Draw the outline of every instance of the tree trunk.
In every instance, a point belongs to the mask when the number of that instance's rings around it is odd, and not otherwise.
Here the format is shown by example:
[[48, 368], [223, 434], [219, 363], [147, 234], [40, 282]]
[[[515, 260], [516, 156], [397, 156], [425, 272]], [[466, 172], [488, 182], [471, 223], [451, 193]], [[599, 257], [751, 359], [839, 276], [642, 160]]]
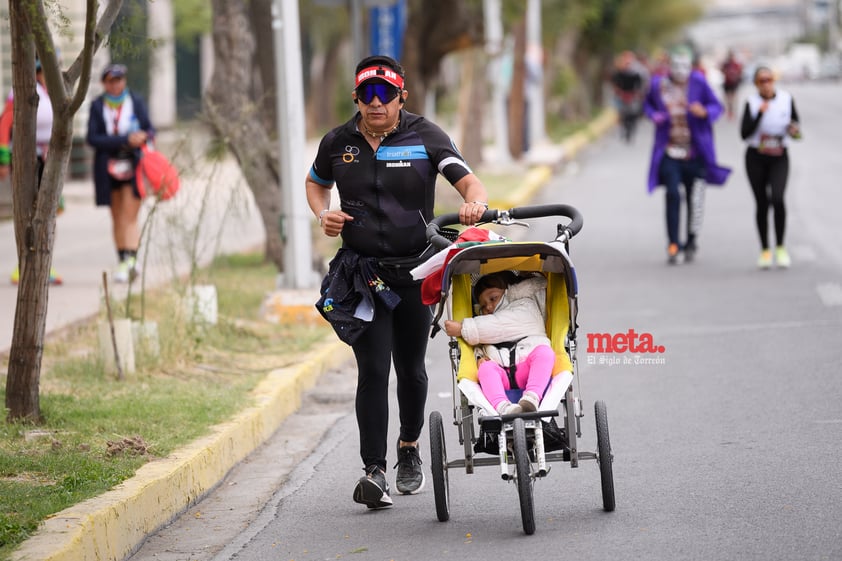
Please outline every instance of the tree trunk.
[[[336, 104], [333, 95], [336, 91], [338, 77], [343, 75], [340, 68], [340, 50], [345, 42], [342, 37], [333, 37], [330, 42], [326, 53], [320, 81], [312, 85], [311, 92], [318, 91], [322, 94], [316, 98], [320, 108], [317, 112], [318, 117], [317, 124], [317, 130], [324, 130], [332, 126], [339, 121]], [[345, 96], [350, 97], [350, 91], [343, 92]]]
[[29, 8], [10, 1], [11, 42], [20, 46], [13, 51], [13, 86], [15, 94], [13, 121], [14, 152], [12, 166], [14, 171], [11, 177], [16, 243], [20, 272], [5, 400], [9, 419], [41, 422], [39, 384], [48, 295], [48, 282], [43, 282], [45, 261], [48, 276], [50, 255], [41, 251], [43, 227], [35, 230], [35, 213], [38, 193], [35, 142], [35, 132], [38, 98], [33, 77], [35, 54], [33, 39], [24, 11]]
[[339, 121], [336, 102], [337, 82], [338, 78], [344, 78], [343, 82], [348, 84], [348, 88], [339, 95], [344, 95], [346, 99], [350, 100], [353, 77], [344, 75], [340, 66], [340, 51], [345, 42], [342, 36], [330, 36], [325, 53], [316, 54], [311, 61], [309, 84], [307, 89], [306, 102], [307, 130], [323, 133], [334, 127]]
[[[20, 273], [6, 387], [5, 403], [9, 420], [41, 421], [39, 390], [48, 305], [50, 271], [55, 238], [56, 216], [71, 150], [73, 117], [80, 105], [89, 84], [92, 57], [119, 12], [121, 2], [109, 3], [97, 25], [95, 1], [88, 0], [84, 48], [68, 71], [61, 74], [42, 2], [34, 0], [9, 3], [12, 45], [14, 105], [13, 126], [14, 145], [12, 183], [16, 244]], [[38, 178], [35, 135], [39, 98], [35, 86], [35, 47], [37, 42], [53, 113], [53, 126], [42, 177]], [[78, 80], [78, 85], [72, 97], [67, 93]]]
[[281, 197], [277, 150], [273, 149], [276, 143], [264, 126], [260, 113], [261, 102], [253, 98], [250, 86], [254, 69], [255, 38], [251, 27], [247, 2], [241, 1], [213, 0], [213, 36], [215, 64], [204, 102], [206, 116], [218, 135], [226, 140], [227, 145], [234, 155], [253, 194], [263, 222], [266, 236], [266, 256], [280, 271], [284, 270], [284, 243], [280, 232], [281, 210]]
[[482, 48], [475, 48], [466, 53], [466, 62], [462, 72], [468, 81], [464, 90], [464, 102], [460, 104], [460, 113], [462, 126], [460, 151], [471, 167], [475, 168], [482, 163], [483, 132], [483, 121], [485, 98], [485, 93], [487, 89], [486, 72], [486, 58]]
[[525, 50], [526, 42], [525, 21], [522, 20], [515, 25], [514, 32], [513, 67], [508, 105], [509, 113], [508, 123], [509, 127], [509, 151], [514, 159], [519, 159], [524, 151], [526, 114], [525, 107]]
[[404, 39], [404, 54], [402, 64], [406, 72], [407, 88], [411, 93], [406, 106], [407, 110], [420, 114], [423, 110], [427, 90], [438, 75], [441, 60], [450, 52], [480, 44], [481, 38], [482, 13], [480, 9], [473, 9], [464, 2], [455, 2], [451, 0], [409, 0], [407, 24]]
[[262, 123], [265, 129], [270, 132], [273, 138], [278, 137], [277, 102], [275, 92], [277, 91], [274, 37], [272, 26], [272, 0], [252, 0], [248, 3], [251, 27], [255, 40], [255, 53], [252, 64], [257, 71], [255, 75], [260, 79], [253, 82], [251, 95], [258, 102], [261, 108]]

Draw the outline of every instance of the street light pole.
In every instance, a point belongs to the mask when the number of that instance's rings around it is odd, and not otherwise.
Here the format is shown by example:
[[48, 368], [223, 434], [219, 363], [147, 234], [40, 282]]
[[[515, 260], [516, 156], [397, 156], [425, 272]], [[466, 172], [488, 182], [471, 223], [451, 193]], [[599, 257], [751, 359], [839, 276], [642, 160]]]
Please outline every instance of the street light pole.
[[351, 19], [352, 41], [353, 58], [354, 64], [363, 58], [363, 25], [361, 0], [351, 0]]
[[508, 125], [506, 101], [506, 86], [503, 76], [502, 66], [503, 48], [503, 34], [501, 10], [501, 0], [484, 0], [485, 48], [489, 58], [488, 67], [488, 78], [491, 86], [492, 106], [492, 115], [494, 127], [495, 147], [495, 162], [500, 163], [508, 163], [512, 160], [508, 147]]
[[840, 0], [830, 0], [829, 4], [828, 23], [828, 49], [832, 56], [837, 57], [839, 52], [839, 39], [840, 35], [839, 28], [839, 6]]
[[543, 65], [543, 49], [541, 35], [542, 22], [541, 17], [541, 0], [528, 0], [527, 7], [526, 42], [526, 70], [527, 78], [526, 91], [529, 107], [529, 112], [527, 116], [529, 136], [528, 143], [530, 148], [534, 147], [545, 139], [546, 134], [545, 125], [544, 98], [543, 91], [544, 86]]
[[276, 67], [278, 132], [280, 148], [280, 184], [282, 208], [281, 219], [282, 235], [285, 239], [284, 270], [279, 283], [285, 288], [312, 288], [317, 280], [312, 267], [312, 249], [310, 227], [312, 217], [309, 212], [303, 183], [306, 173], [306, 163], [303, 149], [306, 142], [304, 122], [304, 111], [298, 5], [298, 1], [272, 0], [272, 21]]

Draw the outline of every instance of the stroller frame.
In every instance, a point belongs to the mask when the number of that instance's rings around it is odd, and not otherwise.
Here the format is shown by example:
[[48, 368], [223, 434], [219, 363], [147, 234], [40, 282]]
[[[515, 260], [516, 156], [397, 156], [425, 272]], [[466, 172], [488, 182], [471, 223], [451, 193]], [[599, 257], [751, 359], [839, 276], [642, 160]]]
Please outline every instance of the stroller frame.
[[[449, 354], [453, 375], [453, 420], [465, 457], [447, 461], [442, 414], [432, 410], [429, 419], [431, 462], [437, 517], [442, 522], [450, 519], [450, 503], [448, 469], [463, 468], [468, 475], [474, 473], [475, 467], [498, 465], [502, 479], [517, 484], [523, 529], [527, 535], [535, 532], [533, 489], [535, 480], [547, 476], [550, 470], [548, 463], [566, 461], [574, 469], [583, 460], [597, 460], [600, 470], [604, 511], [614, 511], [613, 458], [608, 431], [606, 405], [601, 400], [594, 403], [597, 443], [597, 451], [579, 450], [577, 438], [581, 438], [581, 419], [584, 415], [581, 400], [575, 393], [573, 381], [577, 372], [576, 347], [577, 286], [574, 268], [568, 254], [569, 240], [581, 229], [582, 217], [576, 209], [567, 205], [538, 205], [513, 208], [507, 211], [487, 210], [481, 222], [502, 225], [525, 224], [518, 219], [558, 216], [572, 219], [568, 225], [558, 224], [556, 238], [548, 242], [523, 242], [493, 241], [474, 244], [454, 252], [443, 269], [440, 298], [433, 323], [432, 338], [440, 328], [439, 322], [445, 313], [454, 314], [448, 297], [471, 289], [470, 277], [505, 270], [543, 274], [549, 278], [545, 308], [549, 335], [556, 353], [566, 355], [568, 371], [555, 375], [538, 412], [500, 415], [476, 403], [484, 399], [475, 383], [459, 378], [476, 363], [463, 364], [462, 355], [471, 347], [460, 338], [450, 338]], [[452, 242], [441, 234], [441, 226], [459, 223], [457, 214], [448, 214], [435, 218], [427, 228], [427, 239], [440, 250], [450, 246]], [[546, 451], [544, 437], [549, 421], [556, 417], [562, 418], [564, 442], [560, 450]], [[475, 449], [481, 436], [488, 442], [489, 435], [496, 435], [497, 456], [476, 457], [477, 453], [494, 453]], [[567, 316], [561, 323], [551, 314], [565, 311]], [[544, 407], [548, 400], [554, 404], [551, 409]], [[551, 287], [557, 291], [551, 298]], [[458, 306], [464, 311], [464, 302]]]

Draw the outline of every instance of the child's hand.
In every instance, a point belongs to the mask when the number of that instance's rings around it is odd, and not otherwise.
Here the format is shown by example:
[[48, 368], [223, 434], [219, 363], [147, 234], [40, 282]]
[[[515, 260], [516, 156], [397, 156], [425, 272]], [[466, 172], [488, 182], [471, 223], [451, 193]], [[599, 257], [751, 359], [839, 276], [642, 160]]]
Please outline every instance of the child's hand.
[[462, 326], [461, 322], [454, 321], [450, 320], [445, 320], [444, 328], [447, 335], [453, 337], [457, 337], [461, 336], [461, 330]]

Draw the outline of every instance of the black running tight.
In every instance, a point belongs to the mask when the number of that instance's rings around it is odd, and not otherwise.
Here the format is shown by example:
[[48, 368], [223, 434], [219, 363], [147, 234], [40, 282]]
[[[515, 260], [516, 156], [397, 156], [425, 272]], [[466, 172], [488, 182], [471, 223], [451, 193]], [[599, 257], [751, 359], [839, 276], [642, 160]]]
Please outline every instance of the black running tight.
[[408, 287], [391, 287], [401, 298], [401, 302], [391, 311], [384, 307], [376, 296], [375, 319], [353, 346], [358, 368], [358, 381], [356, 397], [356, 413], [360, 437], [360, 455], [365, 466], [375, 464], [385, 471], [389, 412], [389, 381], [392, 361], [396, 372], [396, 388], [400, 422], [400, 439], [406, 442], [413, 442], [419, 439], [423, 427], [428, 381], [425, 364], [425, 358], [432, 317], [430, 308], [421, 301], [420, 287], [416, 285]]
[[760, 154], [756, 148], [748, 147], [745, 156], [745, 164], [748, 177], [756, 201], [756, 223], [762, 250], [769, 249], [768, 234], [768, 217], [770, 205], [774, 212], [774, 221], [776, 240], [778, 247], [784, 245], [784, 240], [786, 220], [786, 212], [784, 194], [787, 182], [789, 169], [789, 159], [786, 151], [780, 156], [772, 156]]

